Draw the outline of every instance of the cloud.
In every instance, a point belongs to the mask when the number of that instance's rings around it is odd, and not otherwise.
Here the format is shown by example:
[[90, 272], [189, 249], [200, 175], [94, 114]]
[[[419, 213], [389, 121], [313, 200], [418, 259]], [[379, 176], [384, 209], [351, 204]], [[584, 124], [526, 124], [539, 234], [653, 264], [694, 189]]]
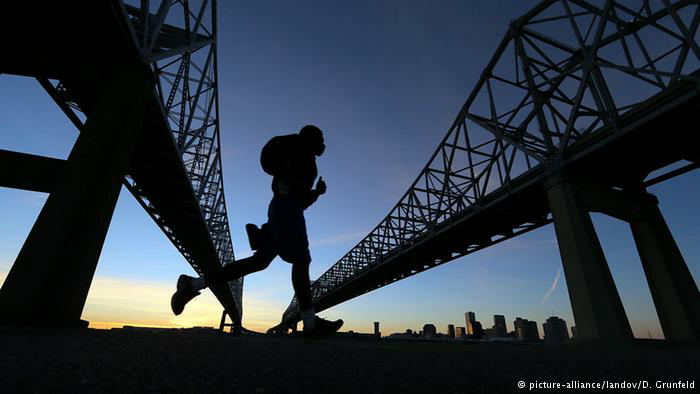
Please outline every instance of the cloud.
[[546, 293], [540, 303], [542, 305], [545, 303], [557, 287], [561, 272], [561, 268], [559, 268], [553, 282], [551, 286]]
[[355, 232], [335, 235], [315, 240], [311, 240], [309, 243], [311, 248], [312, 247], [326, 246], [330, 245], [350, 241], [359, 241], [368, 234], [368, 231], [358, 231], [360, 232]]

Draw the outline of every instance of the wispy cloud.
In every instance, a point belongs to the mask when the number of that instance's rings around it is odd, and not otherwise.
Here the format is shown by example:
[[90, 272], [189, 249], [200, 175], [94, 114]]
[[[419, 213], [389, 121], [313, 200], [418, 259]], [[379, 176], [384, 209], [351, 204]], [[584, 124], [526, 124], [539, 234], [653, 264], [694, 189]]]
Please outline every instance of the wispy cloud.
[[551, 286], [546, 293], [540, 303], [542, 305], [545, 303], [557, 287], [561, 272], [561, 268], [559, 268]]
[[[506, 252], [520, 251], [524, 249], [542, 249], [547, 250], [556, 249], [558, 246], [557, 240], [553, 238], [552, 239], [534, 240], [523, 237], [518, 238], [513, 238], [505, 241], [497, 246], [487, 248], [480, 253], [483, 255], [499, 255]], [[514, 259], [511, 261], [519, 261], [518, 259]]]
[[330, 245], [350, 241], [359, 241], [363, 237], [368, 234], [368, 231], [359, 231], [348, 233], [335, 235], [319, 239], [309, 241], [310, 247], [326, 246]]

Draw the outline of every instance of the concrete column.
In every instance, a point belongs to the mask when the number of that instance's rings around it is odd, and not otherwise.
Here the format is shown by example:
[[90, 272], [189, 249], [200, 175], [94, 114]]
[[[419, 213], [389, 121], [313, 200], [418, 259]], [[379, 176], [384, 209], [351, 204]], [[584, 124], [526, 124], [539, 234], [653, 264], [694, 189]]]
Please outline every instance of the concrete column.
[[700, 296], [697, 286], [657, 205], [653, 204], [648, 204], [640, 208], [638, 219], [630, 221], [630, 225], [660, 322], [666, 339], [681, 341], [700, 341]]
[[226, 322], [226, 318], [227, 314], [226, 310], [223, 310], [222, 315], [220, 322], [219, 329], [220, 332], [224, 332], [225, 327], [227, 326]]
[[61, 176], [52, 190], [5, 281], [0, 293], [0, 322], [27, 325], [35, 324], [68, 325], [84, 324], [80, 318], [113, 212], [141, 125], [148, 96], [153, 94], [153, 79], [150, 72], [144, 65], [134, 63], [115, 67], [93, 106], [86, 122], [67, 160]]
[[633, 338], [630, 326], [589, 214], [577, 192], [573, 182], [561, 176], [554, 176], [548, 183], [547, 194], [551, 209], [568, 289], [579, 338], [584, 339], [625, 340]]

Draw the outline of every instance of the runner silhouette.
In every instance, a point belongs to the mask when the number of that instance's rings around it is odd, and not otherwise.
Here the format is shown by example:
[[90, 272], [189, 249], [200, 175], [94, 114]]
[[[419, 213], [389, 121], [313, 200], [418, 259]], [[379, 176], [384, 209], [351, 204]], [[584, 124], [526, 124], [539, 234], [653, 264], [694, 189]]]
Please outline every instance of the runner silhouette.
[[261, 155], [261, 164], [264, 170], [273, 177], [272, 186], [273, 196], [268, 209], [268, 221], [260, 229], [253, 224], [248, 224], [246, 228], [251, 246], [256, 252], [251, 256], [227, 265], [216, 271], [197, 278], [181, 274], [177, 282], [177, 290], [171, 298], [171, 306], [174, 314], [179, 315], [190, 300], [199, 295], [201, 290], [212, 284], [227, 282], [264, 269], [279, 255], [285, 261], [292, 264], [292, 281], [304, 326], [303, 335], [312, 338], [327, 336], [336, 332], [343, 324], [342, 320], [330, 321], [317, 317], [313, 308], [309, 274], [309, 267], [311, 260], [303, 211], [313, 204], [326, 190], [326, 184], [320, 176], [314, 189], [314, 182], [318, 174], [316, 163], [316, 156], [321, 156], [325, 149], [322, 131], [317, 126], [307, 125], [302, 128], [299, 133], [274, 137], [263, 147]]

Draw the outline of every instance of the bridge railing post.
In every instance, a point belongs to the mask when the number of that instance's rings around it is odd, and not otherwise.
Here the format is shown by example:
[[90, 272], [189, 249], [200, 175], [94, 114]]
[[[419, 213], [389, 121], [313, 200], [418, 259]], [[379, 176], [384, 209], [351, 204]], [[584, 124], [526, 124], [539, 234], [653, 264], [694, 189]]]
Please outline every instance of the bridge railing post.
[[627, 340], [633, 338], [630, 326], [589, 213], [578, 193], [574, 181], [563, 174], [558, 174], [549, 178], [546, 187], [554, 224], [573, 313], [576, 324], [578, 337], [583, 339], [606, 340]]
[[153, 93], [153, 77], [145, 65], [135, 62], [114, 67], [95, 104], [91, 109], [85, 124], [67, 160], [61, 176], [53, 188], [17, 257], [0, 291], [0, 321], [13, 324], [83, 325], [80, 319], [108, 228], [142, 123], [146, 98]]

